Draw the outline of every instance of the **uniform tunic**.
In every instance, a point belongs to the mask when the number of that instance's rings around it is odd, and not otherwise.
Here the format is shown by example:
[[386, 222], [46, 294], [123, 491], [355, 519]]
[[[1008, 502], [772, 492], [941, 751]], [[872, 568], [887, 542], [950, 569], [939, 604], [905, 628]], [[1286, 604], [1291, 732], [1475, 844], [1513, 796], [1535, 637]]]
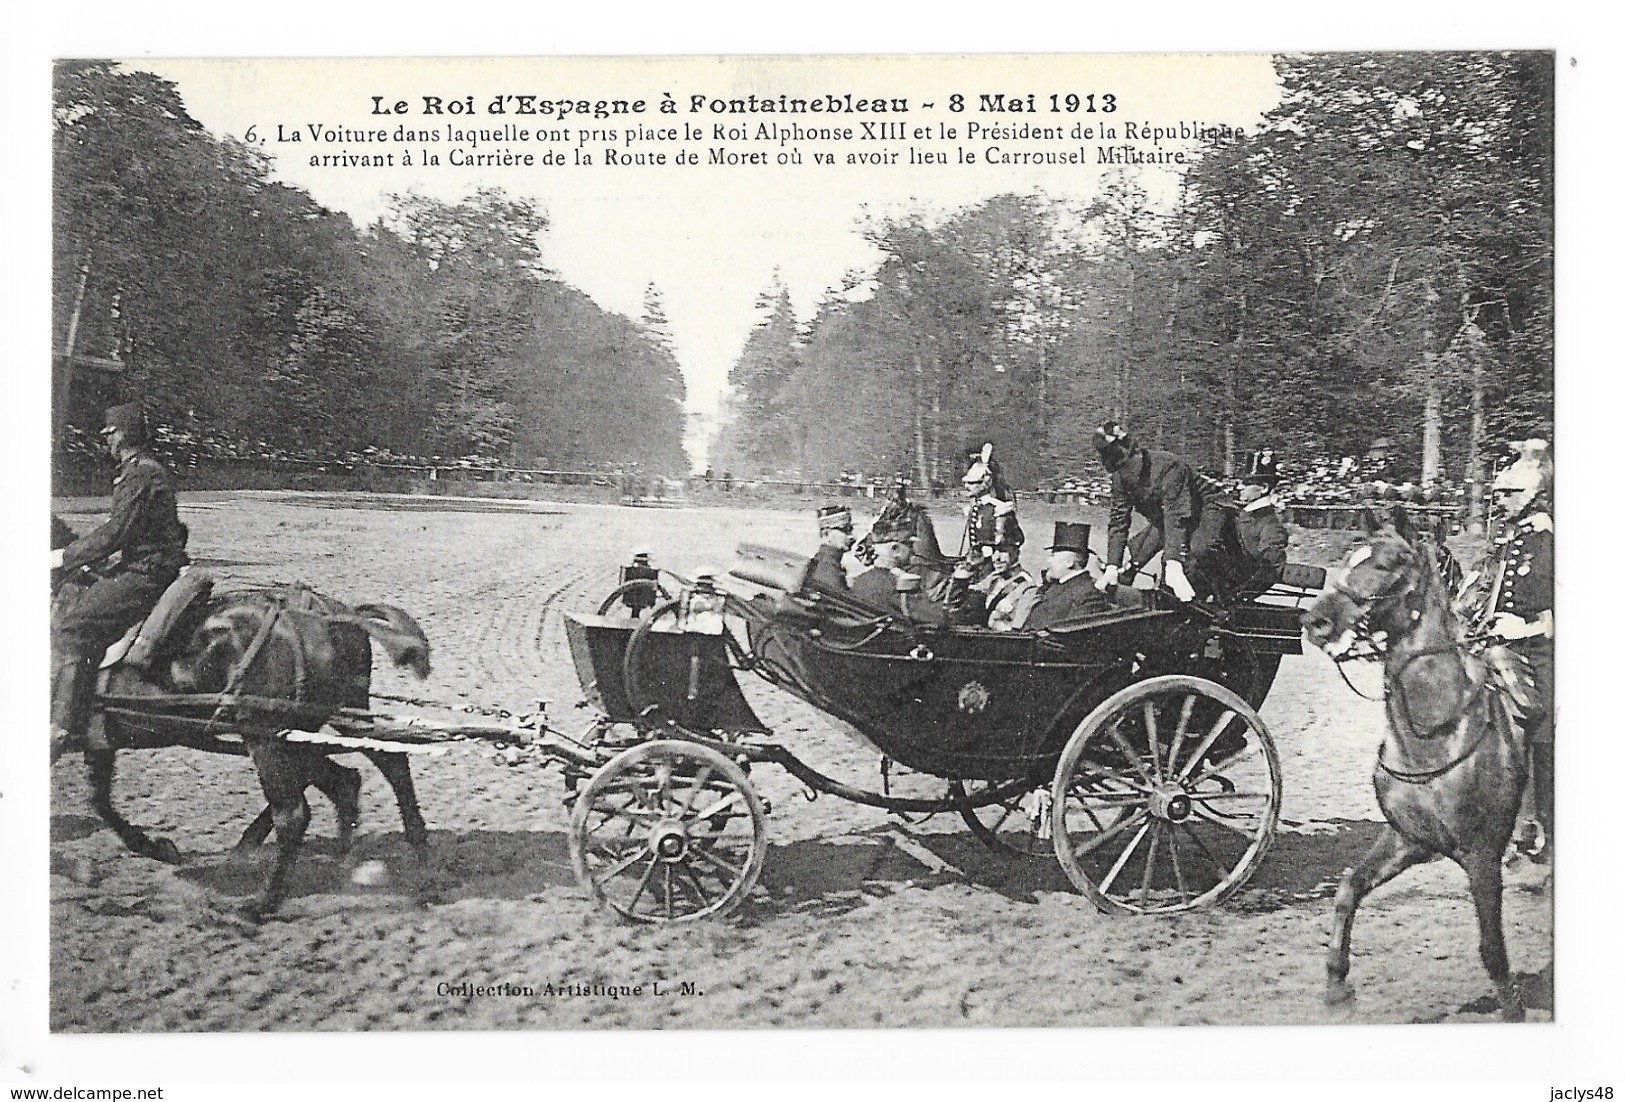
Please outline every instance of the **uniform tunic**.
[[1236, 515], [1235, 528], [1242, 554], [1245, 558], [1244, 577], [1238, 589], [1243, 596], [1265, 592], [1281, 580], [1286, 562], [1288, 535], [1270, 497], [1264, 497], [1241, 507]]
[[991, 574], [973, 586], [984, 595], [987, 613], [986, 626], [999, 631], [1015, 630], [1024, 626], [1039, 595], [1040, 590], [1037, 582], [1023, 569], [1018, 566], [1011, 572]]
[[[1542, 511], [1519, 519], [1511, 531], [1498, 541], [1496, 549], [1498, 578], [1489, 610], [1491, 622], [1496, 613], [1507, 612], [1534, 623], [1553, 611], [1555, 563], [1552, 516]], [[1546, 635], [1538, 635], [1508, 642], [1511, 649], [1527, 658], [1533, 678], [1538, 712], [1529, 716], [1528, 733], [1531, 742], [1553, 742], [1553, 639]]]
[[1024, 544], [1024, 535], [1015, 514], [1015, 503], [985, 494], [968, 508], [965, 541], [965, 549], [974, 558], [983, 556], [996, 546], [1007, 546], [1018, 549]]
[[[850, 586], [853, 596], [874, 607], [902, 614], [904, 610], [903, 600], [896, 587], [899, 574], [904, 573], [887, 567], [877, 566], [863, 572], [854, 578]], [[910, 620], [939, 627], [947, 622], [947, 616], [942, 604], [932, 600], [921, 591], [907, 594], [907, 615]]]
[[842, 562], [844, 552], [832, 545], [825, 544], [820, 546], [813, 556], [811, 569], [808, 578], [808, 585], [814, 588], [832, 591], [843, 591], [849, 588], [845, 571]]

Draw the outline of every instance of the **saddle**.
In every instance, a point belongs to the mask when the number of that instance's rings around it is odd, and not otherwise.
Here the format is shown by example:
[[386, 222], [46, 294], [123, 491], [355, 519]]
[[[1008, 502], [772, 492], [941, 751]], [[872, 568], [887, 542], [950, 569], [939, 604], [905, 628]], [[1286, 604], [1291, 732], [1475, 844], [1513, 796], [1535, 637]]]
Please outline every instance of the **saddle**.
[[205, 571], [184, 566], [176, 579], [163, 592], [147, 617], [133, 625], [120, 639], [108, 648], [99, 664], [99, 668], [105, 670], [122, 663], [145, 669], [189, 612], [206, 601], [213, 591], [214, 578]]

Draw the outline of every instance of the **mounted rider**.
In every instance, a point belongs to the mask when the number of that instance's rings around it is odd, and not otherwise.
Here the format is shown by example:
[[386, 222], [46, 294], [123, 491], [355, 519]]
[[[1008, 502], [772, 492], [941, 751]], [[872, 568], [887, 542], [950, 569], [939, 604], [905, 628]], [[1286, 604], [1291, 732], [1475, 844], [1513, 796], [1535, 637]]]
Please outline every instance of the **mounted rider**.
[[97, 663], [104, 651], [149, 612], [186, 563], [187, 528], [178, 520], [175, 492], [169, 472], [148, 450], [151, 435], [139, 404], [126, 404], [108, 408], [100, 435], [117, 464], [109, 519], [93, 531], [52, 552], [52, 571], [76, 572], [85, 567], [97, 568], [93, 581], [68, 583], [52, 604], [52, 661], [52, 759], [84, 742]]
[[[1222, 589], [1221, 571], [1227, 522], [1223, 493], [1217, 484], [1199, 473], [1180, 456], [1161, 450], [1143, 448], [1120, 422], [1108, 421], [1095, 434], [1095, 447], [1112, 481], [1106, 565], [1097, 585], [1103, 591], [1118, 583], [1120, 577], [1130, 578], [1160, 551], [1163, 555], [1165, 584], [1183, 602], [1214, 596]], [[1131, 539], [1132, 519], [1136, 511], [1150, 523]]]
[[1018, 552], [1024, 541], [1024, 535], [1017, 519], [1015, 495], [1006, 483], [993, 454], [993, 444], [987, 443], [976, 453], [972, 453], [962, 484], [971, 502], [966, 506], [967, 520], [961, 546], [961, 557], [970, 559], [974, 567], [991, 559], [995, 548], [1005, 546]]
[[1489, 637], [1502, 642], [1527, 661], [1533, 684], [1533, 702], [1524, 724], [1530, 750], [1536, 831], [1520, 840], [1520, 847], [1539, 863], [1549, 860], [1553, 838], [1554, 780], [1554, 586], [1555, 570], [1553, 509], [1554, 465], [1549, 442], [1533, 438], [1519, 445], [1519, 458], [1495, 477], [1491, 492], [1509, 524], [1492, 549], [1492, 559], [1487, 565], [1491, 580], [1482, 629]]

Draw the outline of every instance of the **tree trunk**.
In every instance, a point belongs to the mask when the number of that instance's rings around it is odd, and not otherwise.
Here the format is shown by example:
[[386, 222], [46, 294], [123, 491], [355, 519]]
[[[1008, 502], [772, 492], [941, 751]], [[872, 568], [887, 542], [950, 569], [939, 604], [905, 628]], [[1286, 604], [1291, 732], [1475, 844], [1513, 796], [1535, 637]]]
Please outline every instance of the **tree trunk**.
[[923, 484], [927, 481], [929, 474], [924, 427], [924, 363], [917, 347], [913, 354], [914, 371], [915, 379], [913, 409], [913, 423], [916, 458], [916, 481]]
[[1424, 284], [1424, 320], [1422, 332], [1422, 365], [1424, 392], [1422, 456], [1421, 480], [1423, 487], [1431, 487], [1438, 479], [1440, 468], [1442, 413], [1442, 389], [1438, 375], [1438, 358], [1434, 349], [1433, 313], [1439, 299], [1430, 277]]
[[80, 268], [80, 275], [70, 316], [63, 354], [53, 374], [52, 449], [61, 447], [66, 427], [73, 386], [78, 329], [92, 264], [92, 252], [88, 249]]

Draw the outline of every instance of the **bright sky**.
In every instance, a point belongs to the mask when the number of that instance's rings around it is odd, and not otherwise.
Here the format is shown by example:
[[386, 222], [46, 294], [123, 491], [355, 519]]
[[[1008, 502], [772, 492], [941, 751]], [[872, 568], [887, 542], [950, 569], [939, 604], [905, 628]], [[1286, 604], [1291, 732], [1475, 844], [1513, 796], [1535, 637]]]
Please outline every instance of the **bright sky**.
[[[552, 220], [543, 248], [552, 269], [608, 309], [637, 318], [649, 282], [663, 293], [692, 412], [711, 417], [755, 317], [753, 303], [779, 272], [803, 321], [844, 273], [876, 261], [857, 228], [864, 213], [947, 212], [1000, 193], [1042, 191], [1058, 199], [1087, 200], [1109, 169], [1093, 163], [1095, 142], [966, 141], [967, 124], [1067, 126], [1081, 121], [1178, 127], [1181, 122], [1252, 127], [1278, 94], [1267, 55], [730, 59], [142, 60], [131, 64], [174, 80], [193, 115], [213, 132], [243, 137], [253, 125], [281, 178], [366, 225], [384, 211], [387, 193], [413, 190], [449, 201], [489, 185], [539, 200]], [[455, 141], [439, 142], [440, 168], [310, 167], [310, 154], [420, 148], [420, 144], [311, 143], [307, 127], [545, 127], [570, 130], [561, 150], [582, 146], [578, 121], [487, 114], [486, 104], [503, 92], [549, 98], [642, 98], [651, 106], [645, 114], [585, 122], [617, 131], [617, 142], [586, 141], [597, 162], [593, 167], [458, 168], [444, 162]], [[703, 127], [702, 157], [715, 144], [715, 125], [853, 126], [866, 119], [958, 128], [959, 140], [806, 144], [801, 166], [772, 164], [781, 146], [760, 140], [728, 143], [741, 151], [768, 150], [767, 166], [625, 167], [603, 165], [603, 146], [629, 152], [679, 149], [671, 143], [625, 144], [627, 125]], [[907, 115], [723, 115], [690, 111], [690, 98], [848, 93], [909, 100]], [[908, 165], [908, 146], [952, 152], [957, 145], [980, 156], [991, 143], [1008, 150], [1087, 147], [1091, 164], [1079, 166]], [[1116, 95], [1114, 113], [1050, 112], [1048, 94]], [[981, 93], [1036, 94], [1037, 115], [978, 112]], [[1165, 165], [1132, 169], [1156, 202], [1173, 199], [1178, 171]], [[422, 97], [474, 98], [474, 116], [425, 116]], [[898, 164], [846, 165], [845, 153], [898, 150]], [[401, 117], [374, 116], [372, 96], [411, 105]], [[811, 165], [813, 148], [838, 153], [836, 167]], [[654, 108], [666, 91], [678, 99], [679, 114], [661, 114]], [[276, 140], [277, 127], [306, 132], [302, 144]], [[538, 153], [547, 148], [533, 141], [492, 146]], [[955, 91], [970, 102], [961, 114], [946, 109]], [[698, 436], [691, 431], [691, 455], [701, 461]], [[1176, 140], [1161, 149], [1195, 148]]]

